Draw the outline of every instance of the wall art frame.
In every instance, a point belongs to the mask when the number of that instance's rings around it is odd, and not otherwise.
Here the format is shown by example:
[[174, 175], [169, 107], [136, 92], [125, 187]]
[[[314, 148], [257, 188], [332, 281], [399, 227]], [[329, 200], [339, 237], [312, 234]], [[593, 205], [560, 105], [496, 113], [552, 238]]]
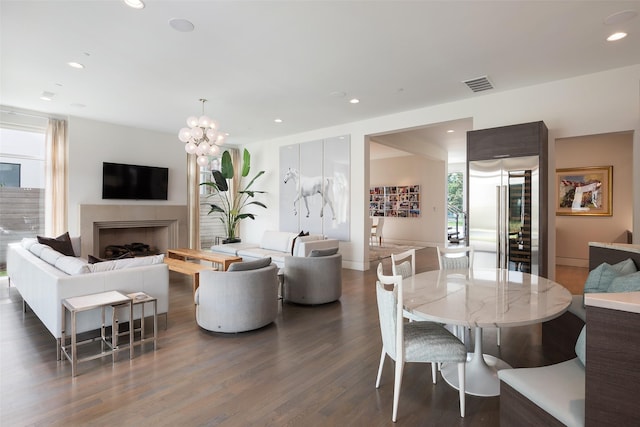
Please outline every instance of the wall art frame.
[[587, 216], [613, 216], [613, 211], [613, 166], [598, 166], [596, 167], [586, 167], [564, 168], [556, 170], [556, 215]]
[[375, 216], [407, 218], [415, 218], [421, 216], [420, 185], [397, 185], [395, 186], [379, 186], [371, 187], [369, 196], [370, 216]]

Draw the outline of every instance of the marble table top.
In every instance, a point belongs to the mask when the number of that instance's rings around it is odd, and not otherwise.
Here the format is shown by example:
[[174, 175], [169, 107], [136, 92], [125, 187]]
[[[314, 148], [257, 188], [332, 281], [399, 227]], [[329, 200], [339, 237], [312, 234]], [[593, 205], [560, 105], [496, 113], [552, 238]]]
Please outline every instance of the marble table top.
[[545, 278], [530, 274], [502, 269], [475, 269], [470, 272], [466, 270], [438, 270], [421, 273], [403, 280], [403, 296], [406, 309], [419, 315], [428, 320], [471, 327], [496, 327], [519, 326], [546, 321], [561, 315], [570, 305], [572, 297], [569, 291], [561, 285]]

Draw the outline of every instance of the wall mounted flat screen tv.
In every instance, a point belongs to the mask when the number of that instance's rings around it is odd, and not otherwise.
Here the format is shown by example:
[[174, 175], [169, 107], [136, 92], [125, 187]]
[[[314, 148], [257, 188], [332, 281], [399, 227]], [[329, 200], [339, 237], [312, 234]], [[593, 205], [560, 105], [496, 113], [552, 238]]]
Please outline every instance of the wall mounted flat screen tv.
[[168, 192], [168, 168], [160, 167], [134, 165], [103, 162], [103, 180], [102, 199], [158, 200], [167, 200]]

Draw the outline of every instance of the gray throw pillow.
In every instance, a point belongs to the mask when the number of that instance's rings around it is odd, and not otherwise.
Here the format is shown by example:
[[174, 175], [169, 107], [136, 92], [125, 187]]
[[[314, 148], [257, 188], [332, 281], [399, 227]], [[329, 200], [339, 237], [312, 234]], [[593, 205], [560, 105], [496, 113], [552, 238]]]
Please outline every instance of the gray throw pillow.
[[268, 258], [264, 258], [252, 261], [240, 262], [236, 262], [231, 264], [226, 272], [241, 271], [245, 271], [254, 270], [266, 267], [270, 265], [272, 261], [271, 257], [266, 257]]
[[629, 292], [640, 291], [640, 272], [634, 273], [616, 277], [612, 282], [609, 287], [608, 292]]
[[335, 247], [337, 248], [321, 249], [316, 249], [312, 250], [309, 254], [309, 257], [321, 257], [334, 255], [338, 253], [339, 248]]
[[580, 334], [576, 342], [575, 349], [576, 354], [583, 366], [586, 366], [586, 324], [582, 329]]

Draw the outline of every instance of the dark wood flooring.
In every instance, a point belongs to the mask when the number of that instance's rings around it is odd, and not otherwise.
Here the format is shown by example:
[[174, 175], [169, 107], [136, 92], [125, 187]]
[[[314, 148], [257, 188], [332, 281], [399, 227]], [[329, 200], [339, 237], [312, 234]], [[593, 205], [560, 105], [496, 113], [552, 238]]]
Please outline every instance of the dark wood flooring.
[[[199, 328], [195, 321], [190, 282], [177, 273], [171, 273], [170, 302], [167, 330], [160, 329], [158, 350], [154, 352], [149, 344], [130, 361], [125, 351], [114, 365], [109, 357], [79, 364], [79, 376], [71, 378], [70, 363], [56, 361], [55, 341], [31, 311], [23, 314], [21, 298], [15, 288], [8, 288], [5, 279], [0, 286], [0, 426], [81, 425], [171, 426], [392, 426], [393, 363], [387, 358], [381, 389], [375, 390], [375, 377], [381, 349], [375, 294], [375, 267], [367, 272], [343, 270], [343, 296], [339, 302], [313, 307], [284, 304], [275, 323], [257, 331], [231, 335], [209, 333]], [[499, 426], [499, 398], [467, 397], [466, 418], [459, 418], [458, 393], [441, 379], [435, 386], [430, 381], [430, 366], [425, 364], [406, 364], [404, 373], [397, 426]], [[485, 333], [485, 351], [501, 357], [515, 367], [543, 365], [540, 325], [502, 329], [502, 348], [497, 348], [495, 333], [489, 330]], [[438, 268], [434, 248], [418, 250], [417, 271], [424, 271]], [[390, 268], [389, 259], [384, 259], [385, 271]]]

